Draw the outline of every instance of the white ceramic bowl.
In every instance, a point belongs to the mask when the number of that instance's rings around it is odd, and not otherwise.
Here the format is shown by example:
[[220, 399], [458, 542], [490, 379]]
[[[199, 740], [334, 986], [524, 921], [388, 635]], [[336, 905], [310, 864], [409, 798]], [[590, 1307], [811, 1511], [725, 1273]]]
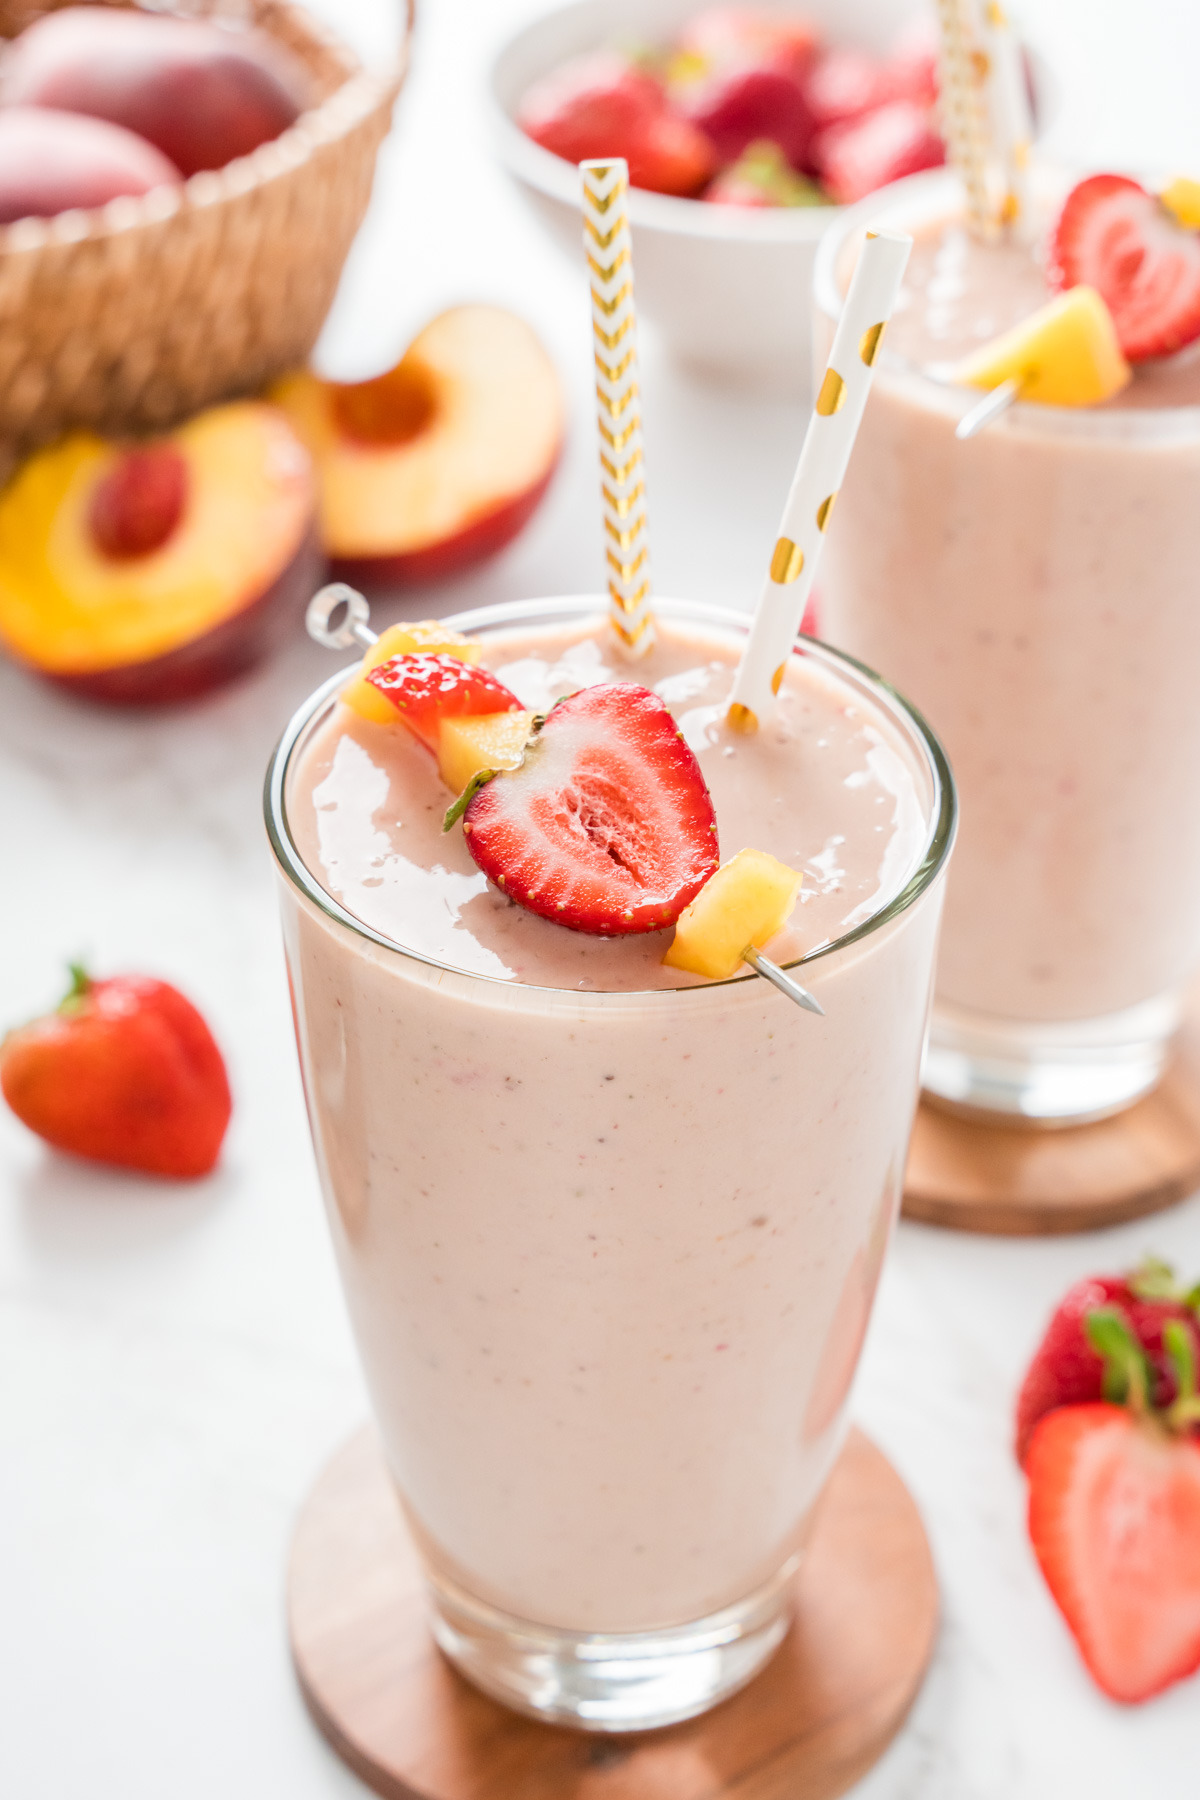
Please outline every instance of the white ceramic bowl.
[[[693, 367], [758, 389], [805, 393], [810, 383], [810, 293], [816, 245], [841, 208], [743, 209], [631, 190], [630, 205], [638, 315], [661, 330], [674, 357]], [[494, 137], [500, 158], [560, 240], [582, 264], [578, 177], [574, 167], [529, 140], [513, 121], [522, 97], [531, 83], [574, 55], [609, 44], [666, 42], [706, 0], [576, 0], [528, 25], [505, 44], [492, 65], [489, 87]], [[928, 11], [922, 0], [753, 0], [757, 8], [803, 13], [812, 19], [830, 43], [884, 52], [912, 17]]]

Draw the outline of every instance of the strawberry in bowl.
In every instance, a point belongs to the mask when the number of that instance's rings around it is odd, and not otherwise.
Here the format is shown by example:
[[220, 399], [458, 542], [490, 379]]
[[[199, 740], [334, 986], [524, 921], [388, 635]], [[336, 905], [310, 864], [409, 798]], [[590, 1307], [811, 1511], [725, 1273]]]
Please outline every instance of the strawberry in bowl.
[[[690, 369], [766, 391], [806, 394], [811, 357], [808, 302], [817, 245], [839, 202], [821, 170], [822, 141], [900, 101], [917, 110], [923, 125], [934, 119], [932, 33], [890, 35], [886, 18], [849, 18], [834, 0], [787, 0], [760, 6], [688, 7], [687, 0], [572, 0], [520, 28], [498, 51], [488, 80], [492, 135], [498, 155], [547, 227], [577, 262], [580, 238], [578, 161], [623, 155], [630, 167], [629, 213], [640, 318], [660, 329], [672, 356]], [[837, 167], [849, 179], [893, 180], [930, 153], [924, 136], [893, 132], [851, 146]]]
[[1126, 1275], [1092, 1277], [1075, 1285], [1059, 1305], [1022, 1385], [1017, 1408], [1017, 1450], [1029, 1480], [1028, 1527], [1038, 1564], [1092, 1675], [1105, 1694], [1124, 1703], [1141, 1702], [1200, 1669], [1200, 1330], [1200, 1287], [1184, 1288], [1165, 1264], [1151, 1262]]
[[945, 159], [936, 124], [936, 58], [930, 41], [904, 34], [885, 55], [827, 40], [816, 19], [800, 11], [719, 5], [696, 13], [669, 37], [645, 47], [614, 43], [559, 62], [520, 92], [514, 120], [526, 137], [569, 163], [613, 154], [626, 157], [632, 186], [677, 197], [719, 198], [726, 204], [795, 206], [795, 190], [779, 182], [751, 189], [729, 178], [752, 146], [770, 145], [793, 174], [809, 179], [817, 203], [839, 203]]

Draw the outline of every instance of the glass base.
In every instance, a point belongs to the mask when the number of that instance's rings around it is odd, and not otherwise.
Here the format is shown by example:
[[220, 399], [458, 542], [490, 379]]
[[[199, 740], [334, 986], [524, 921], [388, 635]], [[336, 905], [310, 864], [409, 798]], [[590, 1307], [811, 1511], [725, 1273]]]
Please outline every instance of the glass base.
[[1172, 1037], [1181, 1019], [1181, 997], [1173, 993], [1105, 1017], [1056, 1023], [1021, 1023], [935, 1003], [922, 1079], [927, 1097], [950, 1110], [999, 1123], [1064, 1126], [1097, 1120], [1121, 1112], [1155, 1086], [1162, 1074]]
[[708, 1617], [666, 1629], [625, 1635], [576, 1633], [535, 1625], [482, 1604], [427, 1569], [432, 1601], [432, 1629], [438, 1645], [460, 1672], [477, 1687], [516, 1711], [549, 1722], [602, 1733], [634, 1732], [670, 1725], [704, 1712], [748, 1683], [776, 1650], [789, 1628], [788, 1586], [799, 1558], [795, 1556], [770, 1584], [745, 1600]]

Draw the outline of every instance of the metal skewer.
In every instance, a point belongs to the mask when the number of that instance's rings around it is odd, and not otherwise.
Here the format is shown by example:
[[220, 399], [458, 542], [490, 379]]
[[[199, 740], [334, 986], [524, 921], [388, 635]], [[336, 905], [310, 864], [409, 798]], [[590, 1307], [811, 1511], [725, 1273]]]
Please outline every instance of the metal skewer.
[[960, 419], [955, 430], [955, 437], [960, 440], [970, 439], [1002, 415], [1019, 399], [1024, 384], [1019, 378], [1009, 378], [988, 393]]
[[824, 1009], [810, 992], [786, 974], [784, 970], [751, 945], [743, 954], [744, 961], [790, 999], [805, 1010], [824, 1018]]
[[[336, 582], [322, 587], [313, 597], [306, 608], [305, 621], [307, 632], [314, 641], [328, 649], [370, 648], [378, 641], [378, 635], [369, 626], [369, 604], [364, 595], [346, 583]], [[345, 618], [335, 628], [330, 622], [341, 606], [345, 608]]]
[[[305, 622], [309, 637], [328, 649], [369, 648], [379, 640], [369, 624], [369, 603], [359, 591], [345, 583], [332, 583], [320, 588], [306, 607]], [[752, 946], [745, 952], [743, 960], [794, 1002], [809, 1012], [824, 1016], [823, 1009], [811, 993], [794, 981], [775, 963]], [[331, 622], [341, 608], [345, 608], [344, 617], [335, 625]]]

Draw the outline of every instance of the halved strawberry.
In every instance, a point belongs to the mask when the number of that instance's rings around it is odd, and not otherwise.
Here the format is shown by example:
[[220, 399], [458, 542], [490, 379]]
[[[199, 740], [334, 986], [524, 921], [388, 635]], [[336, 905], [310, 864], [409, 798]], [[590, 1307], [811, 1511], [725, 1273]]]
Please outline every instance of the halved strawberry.
[[[1103, 1363], [1104, 1401], [1058, 1407], [1041, 1418], [1032, 1433], [1026, 1463], [1030, 1484], [1028, 1526], [1032, 1544], [1049, 1586], [1093, 1676], [1108, 1695], [1125, 1702], [1142, 1701], [1200, 1667], [1200, 1445], [1193, 1434], [1200, 1419], [1195, 1331], [1190, 1317], [1161, 1321], [1161, 1353], [1171, 1372], [1172, 1400], [1156, 1404], [1157, 1371], [1123, 1309], [1109, 1305], [1089, 1310], [1083, 1328]], [[1142, 1278], [1155, 1288], [1165, 1285], [1171, 1272], [1158, 1263], [1147, 1265]]]
[[437, 752], [440, 719], [520, 710], [521, 703], [512, 692], [485, 669], [446, 654], [415, 653], [395, 656], [367, 671], [366, 680], [392, 703], [400, 719], [430, 748]]
[[1058, 1409], [1040, 1421], [1030, 1444], [1027, 1469], [1030, 1480], [1028, 1530], [1042, 1572], [1094, 1678], [1113, 1699], [1129, 1703], [1144, 1700], [1200, 1667], [1200, 1443], [1172, 1434], [1159, 1422], [1111, 1404], [1095, 1403]]
[[1097, 174], [1082, 181], [1069, 193], [1050, 235], [1046, 262], [1047, 280], [1055, 293], [1085, 283], [1100, 292], [1112, 315], [1123, 354], [1131, 361], [1170, 355], [1200, 336], [1200, 234], [1186, 228], [1150, 193], [1133, 179], [1113, 174]]
[[1150, 1362], [1152, 1403], [1165, 1408], [1176, 1399], [1176, 1375], [1164, 1342], [1164, 1330], [1169, 1321], [1178, 1321], [1190, 1334], [1195, 1355], [1200, 1361], [1200, 1322], [1194, 1309], [1196, 1291], [1186, 1292], [1167, 1265], [1152, 1260], [1123, 1275], [1089, 1277], [1075, 1284], [1060, 1302], [1027, 1371], [1019, 1394], [1016, 1412], [1016, 1455], [1023, 1464], [1034, 1429], [1046, 1413], [1067, 1405], [1097, 1401], [1106, 1396], [1104, 1383], [1105, 1363], [1088, 1334], [1088, 1317], [1101, 1309], [1116, 1309], [1127, 1323]]
[[631, 684], [603, 684], [582, 689], [552, 708], [519, 769], [497, 775], [471, 797], [464, 814], [465, 841], [476, 863], [515, 903], [576, 931], [605, 935], [650, 932], [670, 926], [719, 866], [716, 816], [701, 770], [665, 703], [646, 688]]

